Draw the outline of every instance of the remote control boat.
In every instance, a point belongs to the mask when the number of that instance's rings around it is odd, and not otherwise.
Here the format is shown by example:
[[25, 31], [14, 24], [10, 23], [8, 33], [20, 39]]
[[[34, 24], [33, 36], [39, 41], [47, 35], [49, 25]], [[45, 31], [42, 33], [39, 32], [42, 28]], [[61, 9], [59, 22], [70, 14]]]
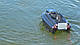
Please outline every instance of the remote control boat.
[[41, 18], [42, 16], [42, 21], [48, 25], [52, 30], [53, 28], [53, 31], [58, 30], [70, 30], [71, 27], [67, 20], [59, 13], [54, 9], [47, 9], [43, 14], [42, 12]]

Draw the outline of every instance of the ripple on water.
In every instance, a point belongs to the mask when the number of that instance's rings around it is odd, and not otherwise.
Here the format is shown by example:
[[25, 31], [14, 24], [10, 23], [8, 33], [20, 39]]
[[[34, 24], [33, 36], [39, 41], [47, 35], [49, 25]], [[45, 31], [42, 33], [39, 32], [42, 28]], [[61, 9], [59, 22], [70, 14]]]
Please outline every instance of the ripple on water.
[[[7, 0], [9, 1], [4, 0], [0, 0], [0, 44], [9, 45], [18, 45], [16, 44], [23, 45], [36, 45], [34, 44], [39, 45], [54, 45], [52, 44], [56, 45], [60, 44], [61, 45], [69, 45], [71, 40], [72, 42], [72, 44], [75, 45], [79, 45], [80, 43], [79, 44], [80, 40], [80, 34], [79, 36], [80, 32], [79, 34], [80, 30], [79, 32], [80, 28], [80, 21], [77, 21], [80, 19], [78, 18], [80, 13], [79, 12], [80, 3], [79, 3], [80, 1], [78, 0], [54, 0], [56, 1], [52, 0], [34, 0], [36, 1], [32, 0], [26, 0], [28, 1], [24, 0]], [[74, 31], [75, 32], [71, 32], [71, 37], [68, 37], [71, 39], [67, 40], [67, 34], [65, 34], [65, 32], [61, 34], [62, 33], [56, 34], [56, 38], [54, 35], [49, 35], [48, 32], [40, 31], [38, 23], [39, 25], [40, 21], [40, 14], [46, 9], [48, 8], [53, 8], [60, 11], [60, 13], [64, 14], [66, 16], [70, 16], [71, 18], [70, 22], [72, 26], [72, 28]], [[73, 17], [75, 14], [76, 16], [73, 18]], [[56, 39], [53, 38], [55, 37]], [[79, 13], [76, 13], [77, 12]]]

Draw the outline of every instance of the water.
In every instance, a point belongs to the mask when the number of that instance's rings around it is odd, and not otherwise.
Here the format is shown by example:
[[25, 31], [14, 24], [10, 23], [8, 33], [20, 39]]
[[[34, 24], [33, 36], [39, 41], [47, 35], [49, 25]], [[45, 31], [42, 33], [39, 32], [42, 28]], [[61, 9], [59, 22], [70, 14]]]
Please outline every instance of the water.
[[[80, 0], [0, 0], [0, 45], [80, 45], [80, 30], [79, 32], [80, 28]], [[57, 10], [59, 12], [66, 17], [67, 15], [68, 19], [67, 20], [69, 21], [72, 27], [72, 30], [74, 30], [74, 32], [71, 31], [71, 33], [61, 32], [54, 34], [49, 33], [45, 31], [43, 31], [40, 29], [40, 25], [39, 25], [41, 21], [40, 22], [41, 17], [40, 16], [42, 12], [46, 9], [48, 9], [49, 8], [53, 8]]]

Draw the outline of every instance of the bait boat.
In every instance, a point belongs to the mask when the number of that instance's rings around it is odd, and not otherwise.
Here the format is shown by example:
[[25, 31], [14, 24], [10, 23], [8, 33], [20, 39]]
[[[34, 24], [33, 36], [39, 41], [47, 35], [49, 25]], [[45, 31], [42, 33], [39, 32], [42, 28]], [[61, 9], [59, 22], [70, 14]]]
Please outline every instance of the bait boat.
[[66, 17], [64, 17], [54, 9], [48, 9], [44, 12], [43, 12], [41, 16], [42, 18], [43, 23], [47, 23], [45, 24], [47, 25], [52, 29], [54, 30], [52, 31], [61, 30], [70, 30], [71, 27], [67, 20], [64, 18]]

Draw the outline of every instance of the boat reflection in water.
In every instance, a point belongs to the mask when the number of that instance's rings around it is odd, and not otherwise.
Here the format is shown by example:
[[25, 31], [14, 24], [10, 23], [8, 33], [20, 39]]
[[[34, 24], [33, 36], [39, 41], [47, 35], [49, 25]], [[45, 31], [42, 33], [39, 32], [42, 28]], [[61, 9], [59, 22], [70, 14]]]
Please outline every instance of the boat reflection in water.
[[[63, 45], [63, 43], [67, 44], [68, 45], [72, 45], [71, 34], [72, 33], [62, 32], [57, 31], [54, 35], [53, 33], [54, 37], [53, 35], [54, 42], [58, 44], [62, 43]], [[65, 43], [65, 42], [66, 42], [67, 43]]]

